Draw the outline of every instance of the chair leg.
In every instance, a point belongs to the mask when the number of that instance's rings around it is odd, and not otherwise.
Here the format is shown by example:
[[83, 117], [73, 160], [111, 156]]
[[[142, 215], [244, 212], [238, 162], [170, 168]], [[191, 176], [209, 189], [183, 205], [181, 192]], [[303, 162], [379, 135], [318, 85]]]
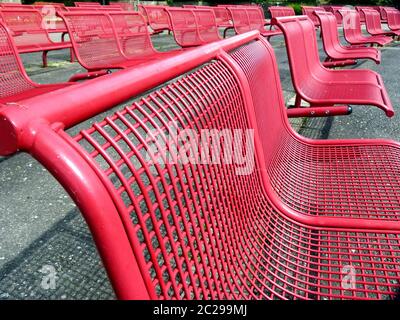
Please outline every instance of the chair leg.
[[43, 66], [44, 68], [48, 66], [47, 61], [47, 55], [48, 51], [43, 51], [42, 56], [42, 60]]
[[74, 63], [75, 59], [74, 51], [73, 48], [70, 48], [70, 62], [73, 63]]
[[301, 102], [302, 100], [299, 94], [296, 94], [295, 102], [294, 107], [295, 108], [300, 108], [301, 106]]

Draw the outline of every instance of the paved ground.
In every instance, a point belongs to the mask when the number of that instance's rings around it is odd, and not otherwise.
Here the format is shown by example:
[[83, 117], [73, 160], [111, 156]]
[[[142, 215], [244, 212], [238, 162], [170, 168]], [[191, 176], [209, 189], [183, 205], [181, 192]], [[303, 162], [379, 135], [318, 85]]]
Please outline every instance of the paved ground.
[[[95, 299], [100, 298], [105, 299], [114, 298], [90, 235], [77, 209], [68, 196], [48, 172], [27, 154], [18, 154], [8, 158], [0, 158], [0, 299], [16, 298]], [[366, 107], [354, 107], [353, 116], [296, 121], [296, 126], [302, 134], [317, 138], [383, 137], [400, 140], [400, 115], [389, 120], [378, 108]], [[42, 83], [52, 83], [65, 81], [73, 74], [84, 70], [76, 63], [72, 64], [67, 61], [69, 51], [49, 52], [49, 67], [44, 69], [40, 67], [40, 54], [24, 55], [23, 60], [29, 75], [36, 81]], [[396, 111], [400, 111], [399, 77], [400, 69], [399, 61], [400, 47], [398, 43], [382, 50], [382, 64], [377, 66], [371, 62], [365, 62], [356, 67], [376, 69], [382, 75]], [[294, 97], [286, 53], [282, 36], [272, 40], [278, 60], [282, 84], [287, 103]], [[155, 46], [162, 50], [169, 50], [176, 47], [171, 37], [164, 34], [154, 37]], [[53, 271], [56, 271], [56, 288], [52, 290], [44, 288], [43, 277]]]

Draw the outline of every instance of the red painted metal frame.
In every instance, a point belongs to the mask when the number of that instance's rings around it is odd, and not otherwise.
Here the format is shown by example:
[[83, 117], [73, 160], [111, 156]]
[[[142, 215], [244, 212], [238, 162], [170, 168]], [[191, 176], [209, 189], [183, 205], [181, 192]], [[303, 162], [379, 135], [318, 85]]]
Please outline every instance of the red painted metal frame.
[[66, 23], [77, 58], [80, 64], [89, 71], [97, 71], [107, 69], [122, 69], [132, 67], [144, 63], [151, 63], [157, 60], [179, 53], [179, 49], [167, 52], [159, 52], [154, 49], [143, 16], [137, 12], [125, 11], [92, 12], [84, 11], [58, 13]]
[[366, 45], [370, 44], [371, 45], [376, 44], [380, 46], [383, 46], [392, 42], [392, 40], [390, 37], [382, 36], [371, 36], [367, 37], [362, 34], [361, 27], [360, 16], [358, 12], [354, 10], [345, 10], [343, 9], [338, 11], [342, 15], [343, 21], [343, 27], [344, 37], [346, 41], [353, 45]]
[[0, 66], [0, 104], [18, 105], [20, 101], [29, 98], [62, 88], [70, 85], [73, 83], [45, 84], [37, 84], [30, 79], [26, 73], [24, 67], [20, 58], [13, 39], [7, 27], [0, 21], [0, 42], [2, 50], [2, 54]]
[[349, 46], [344, 46], [340, 43], [339, 36], [337, 28], [337, 22], [335, 17], [333, 13], [327, 12], [316, 12], [315, 15], [319, 20], [321, 28], [323, 44], [324, 49], [330, 61], [332, 61], [340, 63], [340, 61], [352, 61], [360, 59], [370, 59], [374, 61], [379, 64], [381, 60], [381, 53], [378, 49], [374, 48], [365, 48]]
[[[126, 70], [58, 91], [58, 93], [26, 100], [24, 110], [7, 106], [0, 109], [0, 154], [9, 154], [19, 150], [28, 152], [47, 168], [69, 192], [87, 221], [118, 297], [124, 299], [172, 298], [223, 299], [277, 298], [286, 299], [379, 299], [392, 297], [399, 286], [400, 226], [389, 208], [379, 210], [388, 215], [387, 220], [374, 219], [372, 211], [387, 202], [384, 196], [390, 197], [390, 208], [400, 207], [398, 175], [400, 147], [398, 143], [382, 140], [354, 140], [316, 141], [305, 139], [293, 131], [287, 120], [276, 61], [270, 45], [256, 31], [206, 45], [153, 64]], [[155, 131], [163, 135], [170, 119], [180, 129], [234, 128], [255, 130], [255, 167], [251, 175], [235, 176], [235, 165], [161, 165], [148, 163], [141, 152], [149, 146], [148, 135]], [[142, 93], [176, 77], [175, 81], [72, 137], [64, 130], [116, 105], [133, 96]], [[313, 196], [318, 189], [327, 214], [297, 211], [318, 199]], [[342, 283], [344, 267], [353, 267], [355, 272], [355, 288], [343, 288]], [[310, 197], [299, 208], [291, 207], [284, 191], [302, 197]], [[356, 215], [371, 200], [374, 206], [366, 209], [367, 218]], [[365, 179], [371, 176], [369, 170], [379, 171], [367, 185]], [[341, 201], [330, 204], [331, 195], [341, 196]], [[321, 175], [311, 190], [312, 174]], [[386, 185], [376, 193], [371, 189], [380, 183]], [[390, 170], [391, 174], [389, 181], [381, 174]], [[347, 205], [354, 206], [356, 212], [348, 211]], [[85, 92], [77, 101], [76, 92]], [[329, 206], [339, 214], [332, 215]], [[194, 69], [188, 76], [181, 75]]]
[[365, 18], [365, 22], [366, 28], [368, 33], [372, 35], [381, 35], [397, 37], [400, 36], [400, 30], [396, 31], [384, 31], [382, 28], [380, 14], [377, 10], [363, 9], [360, 11], [363, 12]]
[[165, 12], [165, 8], [169, 8], [167, 6], [149, 5], [138, 5], [139, 12], [141, 12], [146, 18], [147, 22], [154, 32], [158, 33], [166, 30], [171, 32], [171, 28], [168, 15], [166, 11]]
[[171, 8], [165, 8], [170, 19], [170, 25], [172, 29], [175, 40], [181, 47], [190, 47], [197, 46], [212, 42], [221, 40], [213, 11], [208, 9], [186, 8]]
[[388, 117], [394, 116], [394, 111], [380, 75], [370, 70], [331, 70], [324, 68], [320, 61], [314, 24], [305, 16], [299, 16], [297, 17], [285, 17], [275, 18], [275, 22], [284, 33], [288, 55], [289, 59], [293, 85], [297, 95], [295, 107], [299, 107], [302, 99], [308, 102], [314, 107], [321, 106], [330, 106], [338, 104], [372, 105], [382, 109]]
[[265, 21], [261, 14], [259, 9], [254, 6], [255, 8], [249, 6], [245, 7], [227, 7], [230, 13], [232, 18], [233, 24], [236, 34], [239, 34], [253, 30], [256, 30], [260, 32], [260, 34], [268, 39], [273, 36], [282, 35], [282, 32], [279, 30], [266, 30], [264, 26], [265, 25]]
[[314, 13], [315, 12], [326, 12], [324, 8], [323, 7], [313, 6], [302, 6], [302, 14], [308, 16], [309, 19], [313, 22], [315, 26], [319, 27], [319, 21]]

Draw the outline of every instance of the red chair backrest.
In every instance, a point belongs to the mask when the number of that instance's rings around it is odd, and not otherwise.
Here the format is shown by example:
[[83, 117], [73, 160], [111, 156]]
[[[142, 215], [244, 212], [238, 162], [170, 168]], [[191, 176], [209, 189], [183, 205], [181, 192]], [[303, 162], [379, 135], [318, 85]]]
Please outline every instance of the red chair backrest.
[[306, 15], [313, 21], [314, 25], [319, 26], [319, 21], [317, 17], [315, 16], [314, 12], [317, 11], [325, 12], [325, 10], [323, 7], [309, 6], [302, 6], [302, 11], [303, 15]]
[[342, 23], [343, 18], [339, 11], [340, 10], [344, 7], [342, 6], [327, 6], [326, 9], [326, 11], [328, 11], [334, 14], [336, 18], [338, 24], [341, 25]]
[[271, 18], [273, 18], [285, 16], [294, 16], [295, 14], [295, 12], [293, 8], [292, 7], [276, 6], [270, 6], [268, 9], [271, 15]]
[[192, 46], [197, 46], [202, 44], [202, 40], [201, 40], [197, 25], [196, 18], [195, 14], [191, 8], [174, 8], [166, 8], [166, 12], [169, 14], [171, 28], [172, 28], [175, 40], [179, 45], [183, 47]]
[[111, 17], [105, 13], [99, 12], [94, 12], [77, 11], [73, 12], [67, 12], [60, 14], [67, 26], [75, 52], [79, 61], [85, 68], [90, 69], [96, 68], [101, 63], [103, 66], [105, 60], [110, 65], [121, 62], [124, 58], [121, 51]]
[[170, 29], [169, 18], [167, 12], [164, 10], [165, 6], [140, 5], [138, 6], [140, 11], [140, 12], [144, 12], [146, 17], [147, 17], [147, 21], [151, 28], [155, 31], [163, 30], [167, 30]]
[[373, 9], [362, 9], [361, 12], [363, 13], [365, 20], [367, 31], [383, 32], [381, 24], [380, 13], [377, 11]]
[[237, 34], [241, 34], [247, 32], [251, 30], [251, 27], [249, 17], [245, 9], [237, 7], [228, 7], [228, 9], [231, 15], [235, 31]]
[[330, 12], [323, 11], [317, 11], [315, 14], [320, 23], [321, 30], [322, 34], [322, 39], [325, 50], [328, 52], [335, 47], [340, 46], [340, 42], [339, 37], [337, 26], [337, 21], [334, 14]]
[[346, 37], [350, 39], [359, 37], [360, 34], [362, 34], [360, 17], [359, 13], [355, 10], [341, 9], [339, 11], [342, 16], [342, 18], [343, 30]]
[[124, 54], [128, 58], [136, 58], [145, 57], [156, 52], [151, 41], [146, 22], [141, 14], [137, 12], [129, 12], [126, 11], [122, 12], [108, 12], [108, 14], [111, 18], [120, 43], [121, 48]]
[[372, 10], [378, 10], [378, 8], [373, 6], [356, 6], [355, 8], [359, 13], [360, 17], [360, 21], [363, 22], [365, 22], [365, 16], [363, 10], [363, 9]]
[[220, 40], [220, 38], [217, 24], [215, 14], [213, 10], [207, 8], [203, 9], [195, 8], [197, 9], [193, 9], [196, 19], [199, 34], [201, 39], [202, 39], [203, 43], [207, 43], [215, 41]]
[[318, 72], [323, 68], [320, 62], [319, 53], [317, 46], [317, 41], [314, 23], [307, 16], [298, 16], [296, 17], [281, 17], [277, 18], [278, 25], [284, 34], [292, 76], [292, 79], [295, 86], [304, 90], [315, 90], [310, 84], [310, 76]]

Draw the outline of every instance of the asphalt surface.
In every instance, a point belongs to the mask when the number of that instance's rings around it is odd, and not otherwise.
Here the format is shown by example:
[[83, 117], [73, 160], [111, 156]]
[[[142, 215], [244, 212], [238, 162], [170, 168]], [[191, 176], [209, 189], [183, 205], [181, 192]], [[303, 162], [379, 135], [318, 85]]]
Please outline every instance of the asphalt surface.
[[[8, 158], [0, 158], [0, 299], [112, 299], [114, 296], [86, 225], [75, 205], [54, 178], [37, 162], [28, 155], [20, 153]], [[306, 136], [317, 138], [367, 138], [384, 137], [400, 141], [400, 115], [389, 120], [382, 111], [373, 107], [361, 106], [355, 107], [352, 116], [320, 119], [299, 119], [294, 122], [296, 129]], [[35, 81], [41, 83], [54, 83], [66, 81], [75, 73], [84, 71], [79, 64], [68, 62], [69, 54], [68, 50], [49, 52], [49, 68], [41, 68], [41, 53], [23, 55], [23, 62], [30, 77]], [[364, 62], [355, 67], [375, 70], [382, 75], [396, 112], [400, 112], [399, 74], [400, 70], [399, 60], [400, 46], [396, 43], [387, 48], [382, 49], [382, 64], [378, 66], [371, 62]], [[286, 102], [292, 101], [294, 95], [283, 37], [276, 37], [271, 40], [277, 57]], [[162, 34], [153, 37], [155, 47], [163, 51], [170, 50], [177, 47], [170, 35]], [[47, 288], [43, 277], [49, 274], [49, 270], [55, 274], [55, 288]]]

